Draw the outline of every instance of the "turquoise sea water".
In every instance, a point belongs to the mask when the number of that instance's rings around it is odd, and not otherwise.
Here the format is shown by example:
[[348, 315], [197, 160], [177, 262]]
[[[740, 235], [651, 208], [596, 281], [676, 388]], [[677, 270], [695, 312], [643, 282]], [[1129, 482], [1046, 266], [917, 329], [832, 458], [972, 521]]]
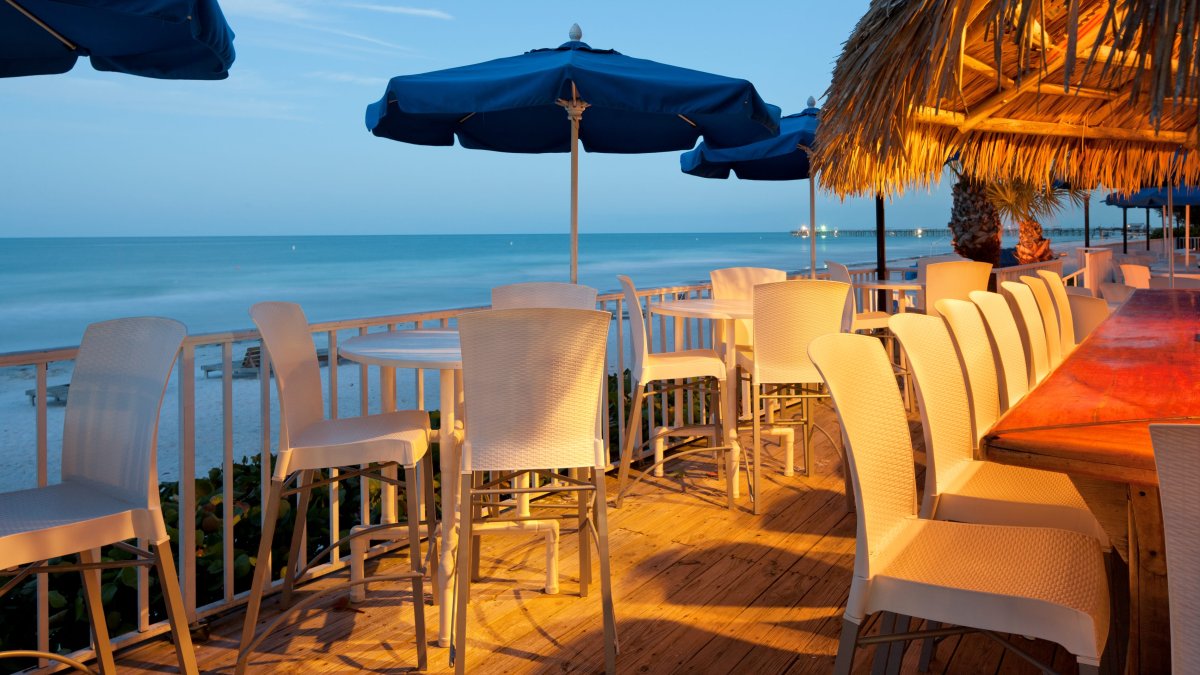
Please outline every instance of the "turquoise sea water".
[[[491, 286], [534, 280], [567, 280], [569, 255], [567, 235], [408, 235], [386, 236], [91, 238], [0, 239], [0, 353], [77, 344], [87, 323], [125, 316], [160, 315], [179, 319], [194, 333], [250, 327], [247, 308], [261, 300], [289, 300], [301, 303], [311, 320], [318, 321], [487, 304]], [[707, 279], [709, 269], [747, 264], [796, 270], [807, 269], [809, 241], [786, 233], [742, 233], [582, 234], [580, 238], [580, 281], [604, 291], [617, 288], [616, 274], [628, 274], [641, 288]], [[818, 262], [871, 263], [875, 257], [873, 237], [829, 237], [818, 240]], [[895, 259], [948, 252], [948, 239], [895, 237], [888, 240], [888, 258]]]

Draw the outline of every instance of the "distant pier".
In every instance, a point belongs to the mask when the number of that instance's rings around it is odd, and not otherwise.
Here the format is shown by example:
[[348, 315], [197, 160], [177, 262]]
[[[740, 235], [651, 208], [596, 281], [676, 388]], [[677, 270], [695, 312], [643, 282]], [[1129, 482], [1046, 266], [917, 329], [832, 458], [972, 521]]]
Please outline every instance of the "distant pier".
[[[951, 238], [950, 228], [912, 228], [910, 229], [887, 229], [887, 236], [897, 238]], [[873, 238], [877, 235], [875, 229], [829, 229], [819, 232], [825, 237], [866, 237]], [[1048, 238], [1083, 238], [1085, 233], [1083, 227], [1059, 227], [1057, 228], [1044, 228], [1043, 233]], [[1121, 227], [1092, 227], [1091, 236], [1097, 239], [1104, 239], [1110, 237], [1121, 237]], [[1145, 224], [1129, 225], [1130, 234], [1145, 233]], [[802, 230], [792, 232], [793, 236], [807, 237], [809, 232]]]

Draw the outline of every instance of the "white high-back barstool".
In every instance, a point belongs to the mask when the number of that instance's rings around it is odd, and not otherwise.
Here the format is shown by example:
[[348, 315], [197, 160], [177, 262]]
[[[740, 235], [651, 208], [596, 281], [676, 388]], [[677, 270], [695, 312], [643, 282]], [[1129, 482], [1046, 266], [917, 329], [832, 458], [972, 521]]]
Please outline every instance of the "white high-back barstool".
[[848, 268], [840, 263], [826, 260], [825, 263], [829, 271], [830, 280], [848, 284], [852, 289], [847, 298], [846, 316], [847, 320], [844, 327], [845, 332], [857, 332], [867, 330], [879, 330], [886, 329], [889, 313], [885, 311], [873, 311], [859, 312], [853, 288], [853, 281]]
[[[353, 589], [372, 581], [409, 579], [411, 583], [419, 670], [424, 668], [427, 660], [424, 621], [423, 563], [421, 555], [419, 494], [423, 486], [416, 469], [419, 462], [425, 479], [425, 501], [427, 532], [432, 548], [434, 540], [433, 464], [429, 448], [430, 427], [427, 412], [416, 410], [396, 411], [359, 417], [326, 419], [316, 350], [305, 314], [297, 303], [264, 302], [253, 305], [249, 313], [259, 330], [274, 373], [280, 413], [279, 448], [266, 501], [259, 549], [235, 671], [244, 674], [250, 655], [287, 614], [277, 617], [256, 635], [261, 602], [270, 580], [269, 558], [281, 500], [293, 494], [298, 496], [289, 556], [284, 565], [282, 606], [289, 607], [293, 585], [314, 565], [339, 546], [361, 536], [377, 537], [380, 529], [406, 527], [411, 572], [363, 578], [359, 556], [353, 556], [357, 563], [348, 582], [319, 590], [289, 608], [288, 614], [309, 606], [322, 597], [346, 587]], [[399, 484], [392, 472], [395, 466], [403, 467], [408, 521], [354, 530], [302, 566], [300, 546], [304, 539], [311, 489], [331, 483], [329, 479], [316, 480], [316, 471], [339, 468], [338, 481], [357, 476], [376, 479], [391, 485]], [[384, 504], [385, 514], [394, 505]]]
[[1120, 265], [1123, 281], [1124, 284], [1135, 289], [1144, 289], [1149, 288], [1149, 283], [1151, 275], [1149, 267], [1141, 264], [1130, 264], [1126, 263]]
[[[102, 603], [100, 567], [109, 567], [99, 556], [101, 546], [115, 545], [134, 555], [138, 566], [155, 565], [163, 593], [181, 673], [198, 673], [167, 529], [160, 508], [156, 455], [159, 412], [172, 367], [187, 331], [182, 324], [170, 319], [149, 317], [112, 320], [87, 326], [75, 360], [63, 428], [61, 483], [0, 494], [0, 570], [18, 570], [1, 596], [23, 578], [34, 573], [80, 571], [98, 665], [105, 675], [117, 673]], [[86, 667], [73, 659], [51, 652], [0, 652], [0, 658], [35, 657], [56, 661], [90, 673]], [[79, 564], [45, 565], [46, 560], [78, 554]], [[125, 543], [132, 538], [147, 541], [149, 552]]]
[[[669, 427], [664, 417], [662, 427], [652, 428], [649, 439], [653, 446], [654, 462], [651, 468], [658, 470], [665, 460], [700, 453], [722, 452], [725, 472], [728, 509], [734, 507], [735, 458], [731, 448], [718, 445], [723, 438], [722, 423], [736, 424], [736, 420], [720, 420], [721, 396], [734, 395], [727, 389], [725, 362], [716, 351], [705, 349], [693, 349], [651, 354], [648, 349], [646, 326], [640, 300], [631, 278], [619, 274], [618, 279], [622, 287], [629, 324], [633, 358], [630, 370], [633, 400], [627, 418], [624, 442], [622, 446], [615, 507], [620, 508], [627, 490], [647, 476], [644, 470], [630, 483], [634, 449], [640, 435], [642, 410], [648, 387], [654, 383], [661, 383], [660, 392], [679, 390], [674, 380], [699, 380], [707, 382], [707, 389], [713, 393], [712, 413], [717, 415], [715, 423]], [[693, 437], [704, 436], [709, 438], [709, 447], [678, 450], [669, 458], [664, 457], [664, 440], [671, 436]], [[684, 382], [683, 387], [697, 385]]]
[[[610, 578], [605, 483], [608, 453], [597, 422], [602, 414], [601, 396], [610, 313], [591, 309], [514, 309], [473, 312], [459, 317], [463, 365], [465, 407], [471, 414], [462, 451], [456, 617], [451, 655], [458, 675], [466, 672], [467, 612], [476, 500], [517, 490], [578, 493], [579, 499], [580, 569], [581, 596], [586, 596], [591, 575], [590, 541], [594, 538], [598, 546], [606, 673], [615, 673], [616, 633]], [[533, 476], [551, 483], [526, 489], [512, 487], [517, 476]], [[484, 471], [498, 477], [478, 488], [473, 484], [471, 473]], [[565, 468], [582, 470], [585, 475], [578, 479], [555, 472]]]
[[[713, 270], [710, 273], [711, 289], [711, 298], [719, 299], [748, 300], [752, 298], [753, 289], [756, 285], [787, 280], [786, 271], [771, 268], [749, 267], [734, 267]], [[735, 334], [738, 348], [753, 348], [753, 323], [738, 319], [735, 323]]]
[[1001, 412], [1005, 411], [1017, 403], [1030, 389], [1030, 375], [1019, 329], [1011, 308], [1005, 298], [1001, 294], [982, 291], [975, 291], [969, 294], [970, 299], [978, 308], [985, 321], [989, 339], [997, 365], [1000, 387]]
[[1200, 424], [1151, 424], [1150, 429], [1159, 481], [1159, 496], [1162, 509], [1168, 575], [1167, 580], [1170, 618], [1171, 668], [1174, 673], [1200, 673], [1200, 643], [1196, 639], [1200, 626], [1200, 501], [1196, 497], [1197, 487], [1200, 483]]
[[1041, 382], [1051, 370], [1046, 332], [1039, 307], [1032, 291], [1027, 285], [1017, 282], [1005, 281], [1000, 284], [1000, 291], [1008, 303], [1013, 316], [1016, 320], [1029, 369], [1030, 388]]
[[1108, 304], [1104, 299], [1095, 297], [1070, 294], [1068, 296], [1076, 339], [1081, 342], [1101, 323], [1112, 313]]
[[993, 265], [988, 263], [966, 260], [931, 263], [926, 266], [923, 312], [933, 316], [937, 315], [936, 302], [942, 298], [967, 299], [970, 291], [986, 290]]
[[493, 309], [532, 308], [561, 308], [596, 309], [598, 291], [588, 286], [563, 282], [524, 282], [494, 287], [491, 291], [491, 305]]
[[[1062, 354], [1066, 356], [1073, 350], [1080, 339], [1075, 334], [1073, 317], [1066, 286], [1061, 276], [1055, 272], [1048, 270], [1038, 270], [1037, 274], [1045, 284], [1050, 293], [1059, 324]], [[1093, 297], [1088, 293], [1086, 297]]]
[[[1076, 657], [1081, 674], [1095, 675], [1106, 642], [1109, 620], [1107, 577], [1100, 547], [1094, 538], [1066, 530], [952, 522], [918, 518], [913, 453], [907, 418], [888, 358], [879, 341], [863, 335], [842, 334], [817, 337], [808, 350], [829, 388], [846, 438], [846, 455], [858, 513], [855, 562], [834, 671], [838, 675], [850, 674], [858, 644], [899, 643], [928, 635], [908, 632], [909, 617], [971, 629], [1030, 636], [1056, 642]], [[879, 635], [859, 637], [859, 627], [870, 614], [885, 611]], [[898, 672], [903, 648], [895, 647], [882, 658], [885, 672]]]
[[1053, 370], [1059, 366], [1067, 353], [1063, 349], [1063, 338], [1062, 331], [1053, 302], [1052, 298], [1045, 282], [1039, 277], [1022, 275], [1019, 280], [1025, 284], [1033, 295], [1041, 320], [1046, 339], [1049, 369]]

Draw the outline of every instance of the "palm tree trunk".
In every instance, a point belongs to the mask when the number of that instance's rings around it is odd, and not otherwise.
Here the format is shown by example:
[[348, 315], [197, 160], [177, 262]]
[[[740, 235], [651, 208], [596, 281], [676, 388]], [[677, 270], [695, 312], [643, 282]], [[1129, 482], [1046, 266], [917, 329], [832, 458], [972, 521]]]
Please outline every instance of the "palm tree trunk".
[[952, 234], [954, 251], [960, 255], [969, 259], [998, 265], [1000, 256], [1001, 222], [997, 211], [988, 197], [986, 184], [962, 174], [952, 189], [953, 202], [950, 221], [948, 225]]
[[1025, 218], [1019, 222], [1019, 238], [1016, 250], [1016, 257], [1019, 264], [1026, 264], [1053, 259], [1054, 254], [1050, 247], [1050, 241], [1043, 236], [1043, 230], [1041, 224], [1036, 220]]

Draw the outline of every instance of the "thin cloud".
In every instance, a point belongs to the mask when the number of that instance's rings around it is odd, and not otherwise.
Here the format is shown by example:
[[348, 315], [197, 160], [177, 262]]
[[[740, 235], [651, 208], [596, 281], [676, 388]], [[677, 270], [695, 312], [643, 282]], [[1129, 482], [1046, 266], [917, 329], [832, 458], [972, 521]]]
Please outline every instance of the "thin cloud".
[[346, 83], [374, 87], [378, 87], [386, 83], [386, 79], [379, 77], [372, 77], [362, 76], [350, 73], [329, 71], [315, 71], [305, 74], [308, 78], [341, 83]]
[[278, 0], [225, 0], [222, 4], [222, 9], [228, 14], [289, 23], [312, 20], [315, 16], [305, 9], [292, 3]]
[[455, 18], [451, 14], [437, 9], [419, 8], [405, 6], [385, 5], [365, 3], [345, 3], [347, 7], [377, 12], [429, 18], [443, 20], [452, 20]]
[[390, 42], [367, 35], [333, 28], [313, 26], [308, 26], [310, 29], [324, 32], [346, 38], [405, 52], [412, 52], [412, 48]]

